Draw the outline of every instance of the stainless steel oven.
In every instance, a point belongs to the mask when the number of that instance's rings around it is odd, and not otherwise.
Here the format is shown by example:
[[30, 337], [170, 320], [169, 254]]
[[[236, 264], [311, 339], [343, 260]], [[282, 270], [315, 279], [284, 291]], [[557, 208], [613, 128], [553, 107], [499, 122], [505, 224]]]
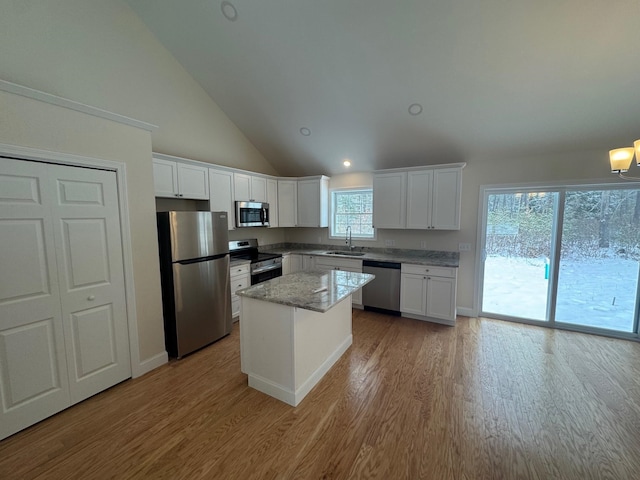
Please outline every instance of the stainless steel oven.
[[271, 253], [260, 253], [258, 249], [257, 239], [246, 239], [248, 240], [229, 241], [229, 246], [230, 254], [232, 259], [245, 259], [251, 261], [250, 266], [251, 286], [263, 282], [282, 275], [282, 255]]
[[236, 227], [269, 227], [269, 204], [267, 203], [244, 201], [235, 201], [235, 211]]

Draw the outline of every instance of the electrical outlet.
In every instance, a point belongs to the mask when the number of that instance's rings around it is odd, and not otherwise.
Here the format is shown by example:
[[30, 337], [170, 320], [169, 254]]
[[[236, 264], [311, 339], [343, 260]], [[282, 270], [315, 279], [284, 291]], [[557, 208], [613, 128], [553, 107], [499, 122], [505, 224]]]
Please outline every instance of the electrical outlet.
[[385, 240], [385, 246], [390, 247], [395, 246], [395, 240], [390, 239], [386, 239], [388, 240]]
[[421, 243], [421, 248], [426, 249], [427, 247], [427, 242], [426, 240], [422, 240]]
[[471, 251], [471, 244], [469, 243], [459, 243], [459, 251]]

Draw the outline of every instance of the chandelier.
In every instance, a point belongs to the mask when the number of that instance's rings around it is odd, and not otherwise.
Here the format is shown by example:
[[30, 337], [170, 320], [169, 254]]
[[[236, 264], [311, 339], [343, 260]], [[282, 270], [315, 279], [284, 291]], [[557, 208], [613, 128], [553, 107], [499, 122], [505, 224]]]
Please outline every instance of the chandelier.
[[618, 174], [621, 179], [629, 180], [640, 181], [640, 177], [633, 177], [624, 175], [630, 167], [635, 153], [637, 165], [640, 166], [640, 139], [634, 142], [634, 147], [627, 147], [615, 149], [609, 151], [609, 157], [611, 169], [611, 173]]

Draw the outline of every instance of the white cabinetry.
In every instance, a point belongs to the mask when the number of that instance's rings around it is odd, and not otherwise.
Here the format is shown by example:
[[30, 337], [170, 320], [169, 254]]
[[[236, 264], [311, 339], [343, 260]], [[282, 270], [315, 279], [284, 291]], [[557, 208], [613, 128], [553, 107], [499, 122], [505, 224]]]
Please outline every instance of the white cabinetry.
[[384, 170], [373, 173], [373, 224], [375, 228], [402, 229], [427, 229], [456, 230], [460, 229], [461, 181], [463, 164], [454, 164], [447, 166], [423, 167], [399, 170]]
[[297, 227], [327, 227], [329, 219], [328, 209], [329, 195], [329, 178], [325, 176], [311, 177], [298, 180], [297, 185], [298, 206], [297, 219]]
[[230, 266], [231, 301], [232, 309], [232, 317], [238, 317], [240, 312], [240, 298], [235, 293], [236, 291], [250, 286], [250, 262], [240, 264], [235, 264]]
[[[298, 254], [289, 254], [289, 269], [288, 273], [294, 273], [302, 271], [303, 269], [302, 255]], [[283, 266], [283, 275], [285, 274]]]
[[455, 325], [456, 313], [456, 287], [457, 269], [448, 267], [438, 267], [408, 264], [402, 264], [401, 271], [401, 293], [400, 310], [404, 316], [451, 325]]
[[[321, 256], [315, 256], [315, 268], [319, 270], [338, 270], [362, 273], [362, 260], [344, 258], [340, 258]], [[362, 306], [362, 289], [360, 289], [353, 293], [352, 294], [352, 304], [355, 306]]]
[[267, 202], [269, 205], [269, 220], [271, 228], [279, 226], [278, 203], [278, 183], [276, 179], [266, 179], [267, 195]]
[[461, 168], [443, 168], [408, 172], [407, 191], [407, 220], [406, 229], [432, 229], [455, 230], [460, 228], [461, 172]]
[[190, 199], [209, 200], [208, 168], [161, 158], [153, 158], [153, 163], [155, 194], [156, 197], [176, 197], [186, 199]]
[[311, 255], [303, 254], [304, 255], [300, 255], [302, 262], [301, 267], [302, 271], [309, 271], [314, 269], [315, 267], [315, 256]]
[[405, 228], [406, 216], [406, 196], [407, 172], [393, 172], [391, 173], [376, 173], [373, 177], [373, 224], [374, 228], [400, 229]]
[[234, 193], [236, 201], [253, 201], [267, 203], [267, 187], [266, 178], [242, 173], [234, 173]]
[[209, 168], [210, 211], [226, 211], [228, 214], [228, 226], [229, 230], [233, 230], [235, 223], [235, 211], [233, 197], [233, 172], [229, 171], [220, 170]]
[[297, 222], [297, 180], [287, 180], [279, 179], [277, 183], [278, 209], [278, 223], [279, 227], [295, 227]]

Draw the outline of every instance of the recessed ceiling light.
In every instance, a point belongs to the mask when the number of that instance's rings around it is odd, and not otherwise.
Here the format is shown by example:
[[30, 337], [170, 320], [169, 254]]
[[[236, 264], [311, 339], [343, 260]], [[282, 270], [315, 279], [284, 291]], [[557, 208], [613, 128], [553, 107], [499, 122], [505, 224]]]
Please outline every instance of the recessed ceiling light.
[[351, 161], [348, 159], [346, 159], [343, 161], [343, 165], [346, 167], [350, 167], [351, 165]]
[[303, 127], [301, 128], [300, 129], [300, 133], [304, 136], [310, 136], [311, 134], [311, 130], [309, 128]]
[[408, 111], [411, 115], [416, 116], [422, 113], [423, 109], [422, 105], [418, 103], [414, 103], [409, 106]]
[[226, 1], [222, 1], [221, 5], [221, 9], [222, 13], [224, 16], [226, 18], [230, 21], [234, 21], [237, 19], [238, 13], [234, 5], [230, 3], [231, 2], [224, 0]]

